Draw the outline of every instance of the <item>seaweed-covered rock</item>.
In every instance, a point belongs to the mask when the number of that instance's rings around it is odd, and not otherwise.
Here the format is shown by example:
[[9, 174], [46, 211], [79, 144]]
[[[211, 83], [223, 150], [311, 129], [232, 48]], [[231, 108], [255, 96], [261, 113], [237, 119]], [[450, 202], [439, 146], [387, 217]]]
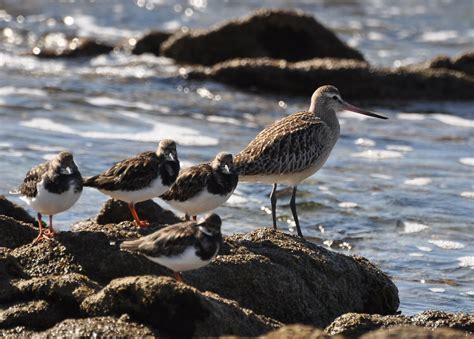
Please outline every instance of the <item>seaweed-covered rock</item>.
[[337, 317], [348, 312], [362, 312], [384, 314], [395, 314], [399, 305], [398, 290], [389, 277], [364, 258], [356, 256], [351, 257], [331, 251], [287, 234], [266, 229], [259, 229], [247, 234], [237, 234], [226, 238], [225, 243], [214, 263], [199, 270], [184, 273], [185, 280], [197, 288], [214, 292], [228, 299], [236, 300], [240, 305], [285, 323], [302, 323], [324, 328]]
[[[292, 325], [287, 325], [280, 328], [276, 330], [270, 332], [259, 338], [263, 339], [326, 339], [331, 337], [324, 332], [323, 330], [307, 325], [296, 324]], [[343, 338], [338, 336], [334, 336], [333, 339]]]
[[342, 315], [333, 321], [325, 330], [328, 334], [332, 335], [339, 334], [350, 337], [359, 336], [367, 332], [381, 328], [383, 329], [400, 327], [413, 326], [432, 328], [446, 327], [460, 330], [472, 334], [474, 331], [474, 315], [467, 313], [451, 313], [439, 311], [427, 311], [411, 316], [396, 315], [390, 316], [383, 316], [376, 314], [364, 314], [350, 313]]
[[44, 329], [53, 325], [64, 318], [61, 311], [54, 305], [42, 300], [35, 300], [10, 306], [0, 305], [0, 328], [8, 328], [20, 326], [24, 326], [29, 329]]
[[362, 339], [379, 339], [400, 338], [423, 339], [467, 339], [466, 333], [461, 331], [448, 328], [427, 328], [411, 326], [403, 326], [405, 327], [400, 327], [384, 329], [381, 329], [369, 332], [360, 337]]
[[9, 200], [4, 196], [0, 194], [0, 215], [4, 215], [25, 223], [34, 224], [35, 220], [26, 210], [14, 203]]
[[326, 59], [315, 59], [293, 63], [282, 60], [261, 58], [259, 59], [236, 59], [220, 63], [210, 67], [194, 67], [189, 69], [187, 76], [193, 79], [205, 79], [209, 78], [241, 88], [247, 89], [258, 89], [278, 93], [303, 95], [309, 98], [315, 89], [322, 85], [331, 84], [337, 87], [345, 98], [352, 99], [394, 99], [398, 100], [411, 99], [450, 100], [471, 100], [474, 89], [474, 77], [455, 71], [444, 69], [434, 69], [417, 66], [393, 69], [385, 68], [378, 69], [369, 67], [367, 63], [354, 60]]
[[62, 33], [58, 32], [56, 33], [49, 33], [37, 41], [36, 45], [32, 50], [32, 55], [42, 58], [66, 58], [89, 57], [96, 56], [102, 54], [106, 54], [112, 51], [115, 47], [94, 39], [81, 37], [69, 37]]
[[[153, 224], [163, 225], [166, 224], [173, 224], [182, 221], [173, 212], [164, 209], [152, 200], [148, 200], [138, 203], [135, 205], [137, 212], [142, 219], [148, 221]], [[133, 221], [133, 218], [127, 204], [124, 202], [112, 199], [109, 199], [102, 207], [97, 216], [96, 221], [99, 225], [103, 225], [111, 223], [119, 223], [123, 221]]]
[[7, 216], [0, 215], [0, 247], [14, 248], [30, 243], [34, 240], [37, 235], [37, 230], [34, 229], [31, 224], [27, 224]]
[[459, 56], [454, 58], [450, 58], [446, 56], [438, 56], [428, 63], [429, 68], [437, 69], [441, 68], [442, 69], [449, 69], [454, 70], [465, 73], [471, 76], [474, 76], [474, 51], [469, 51]]
[[363, 60], [363, 56], [359, 52], [348, 46], [333, 33], [318, 22], [313, 17], [297, 11], [262, 9], [247, 17], [229, 21], [219, 26], [206, 30], [193, 30], [183, 33], [176, 33], [163, 43], [161, 50], [163, 55], [182, 63], [209, 65], [235, 58], [256, 58], [267, 57], [295, 61], [327, 57]]
[[168, 39], [171, 35], [171, 33], [158, 31], [153, 31], [144, 35], [142, 38], [138, 39], [135, 45], [132, 50], [132, 53], [138, 55], [146, 53], [150, 53], [158, 56], [161, 52], [160, 51], [162, 43]]
[[237, 303], [222, 298], [212, 293], [202, 293], [196, 289], [177, 282], [173, 279], [166, 277], [143, 276], [122, 278], [113, 281], [98, 293], [84, 300], [82, 307], [85, 313], [92, 316], [119, 315], [126, 313], [134, 320], [148, 324], [172, 336], [201, 336], [238, 335], [255, 336], [266, 332], [280, 326], [280, 323], [269, 318], [255, 314], [252, 310], [240, 308]]

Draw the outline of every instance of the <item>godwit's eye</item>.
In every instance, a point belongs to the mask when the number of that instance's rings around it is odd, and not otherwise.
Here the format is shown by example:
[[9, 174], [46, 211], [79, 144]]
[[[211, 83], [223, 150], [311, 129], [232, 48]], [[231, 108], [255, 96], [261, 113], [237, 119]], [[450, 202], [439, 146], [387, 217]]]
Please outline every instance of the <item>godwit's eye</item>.
[[337, 100], [338, 100], [337, 96], [335, 94], [332, 98], [332, 99]]

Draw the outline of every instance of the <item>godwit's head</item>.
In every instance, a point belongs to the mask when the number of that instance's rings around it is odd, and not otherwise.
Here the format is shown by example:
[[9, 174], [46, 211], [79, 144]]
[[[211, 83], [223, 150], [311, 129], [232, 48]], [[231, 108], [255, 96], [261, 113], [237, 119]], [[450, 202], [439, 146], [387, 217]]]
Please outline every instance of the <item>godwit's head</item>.
[[178, 159], [176, 145], [175, 141], [174, 141], [170, 139], [165, 139], [160, 141], [158, 147], [157, 152], [156, 152], [158, 156], [162, 155], [168, 160], [173, 161], [177, 161]]
[[313, 94], [311, 98], [311, 103], [309, 111], [319, 116], [325, 115], [331, 112], [336, 112], [346, 110], [377, 118], [382, 119], [389, 119], [382, 115], [359, 108], [348, 103], [343, 100], [338, 89], [335, 87], [330, 85], [326, 85], [318, 88]]
[[212, 168], [225, 174], [229, 174], [235, 171], [235, 167], [233, 162], [233, 158], [232, 154], [224, 152], [219, 152], [211, 163]]

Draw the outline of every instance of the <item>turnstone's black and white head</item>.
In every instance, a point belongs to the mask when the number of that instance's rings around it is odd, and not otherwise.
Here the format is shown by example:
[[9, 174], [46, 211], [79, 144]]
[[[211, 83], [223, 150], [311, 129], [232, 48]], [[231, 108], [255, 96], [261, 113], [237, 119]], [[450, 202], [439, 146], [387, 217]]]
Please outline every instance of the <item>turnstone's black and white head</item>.
[[[54, 236], [54, 231], [52, 221], [53, 215], [60, 213], [72, 207], [80, 197], [82, 190], [83, 180], [81, 175], [71, 153], [67, 152], [62, 152], [49, 161], [34, 167], [27, 173], [22, 184], [14, 191], [9, 193], [21, 195], [21, 199], [37, 211], [40, 231], [38, 236], [35, 241]], [[49, 229], [43, 231], [42, 222], [42, 214], [49, 214]]]
[[106, 171], [99, 175], [87, 178], [84, 182], [85, 186], [97, 188], [103, 193], [115, 199], [128, 203], [130, 210], [135, 221], [139, 227], [148, 227], [148, 221], [140, 220], [134, 206], [136, 203], [157, 197], [165, 192], [174, 182], [178, 175], [180, 168], [176, 147], [176, 143], [172, 140], [167, 139], [160, 141], [156, 152], [145, 152], [119, 162]]
[[144, 237], [135, 240], [123, 242], [120, 246], [122, 249], [140, 253], [144, 255], [150, 260], [168, 268], [175, 272], [175, 276], [178, 280], [183, 281], [179, 273], [200, 268], [210, 263], [216, 256], [222, 243], [221, 225], [222, 223], [220, 217], [216, 214], [212, 214], [207, 216], [202, 222], [190, 221], [177, 224], [166, 227]]
[[238, 176], [233, 161], [232, 154], [221, 152], [209, 163], [199, 164], [183, 170], [179, 175], [175, 182], [167, 192], [160, 196], [164, 200], [172, 207], [184, 213], [187, 219], [192, 216], [211, 211], [225, 203], [232, 194], [238, 182]]

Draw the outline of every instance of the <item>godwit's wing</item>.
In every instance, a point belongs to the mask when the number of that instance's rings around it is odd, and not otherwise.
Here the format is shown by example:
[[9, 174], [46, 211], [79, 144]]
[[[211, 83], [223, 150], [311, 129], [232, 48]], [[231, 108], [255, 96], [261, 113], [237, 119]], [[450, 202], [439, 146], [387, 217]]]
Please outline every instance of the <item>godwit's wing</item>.
[[331, 129], [320, 119], [313, 114], [308, 112], [298, 112], [275, 122], [271, 125], [260, 132], [250, 144], [236, 156], [234, 160], [240, 175], [244, 176], [261, 175], [280, 175], [300, 172], [308, 168], [315, 163], [322, 153], [326, 152], [329, 145], [333, 145], [332, 141]]
[[153, 152], [145, 152], [119, 162], [103, 173], [85, 180], [84, 185], [87, 186], [111, 191], [118, 190], [131, 191], [143, 188], [149, 186], [151, 182], [157, 178], [160, 172], [160, 158]]

